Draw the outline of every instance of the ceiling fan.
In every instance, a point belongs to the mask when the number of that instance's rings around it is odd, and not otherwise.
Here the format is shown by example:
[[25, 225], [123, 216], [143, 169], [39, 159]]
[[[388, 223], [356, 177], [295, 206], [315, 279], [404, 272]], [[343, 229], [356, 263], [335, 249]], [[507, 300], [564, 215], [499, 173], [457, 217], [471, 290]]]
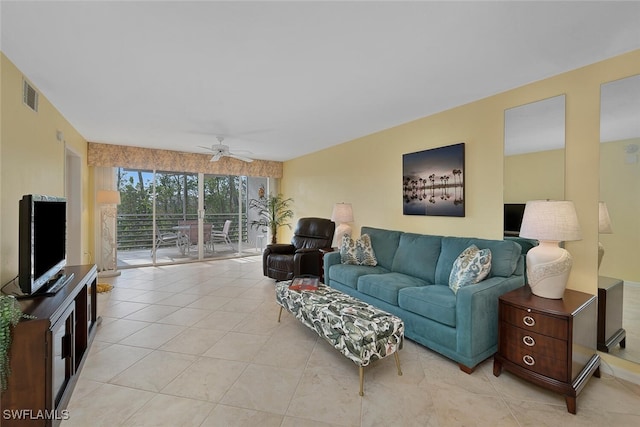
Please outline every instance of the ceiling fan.
[[212, 162], [219, 161], [223, 157], [229, 157], [237, 159], [246, 162], [252, 162], [253, 159], [242, 155], [237, 152], [231, 152], [228, 145], [223, 144], [224, 138], [223, 136], [216, 136], [217, 141], [218, 139], [218, 144], [215, 144], [210, 147], [199, 146], [199, 147], [213, 152], [213, 155], [211, 159]]

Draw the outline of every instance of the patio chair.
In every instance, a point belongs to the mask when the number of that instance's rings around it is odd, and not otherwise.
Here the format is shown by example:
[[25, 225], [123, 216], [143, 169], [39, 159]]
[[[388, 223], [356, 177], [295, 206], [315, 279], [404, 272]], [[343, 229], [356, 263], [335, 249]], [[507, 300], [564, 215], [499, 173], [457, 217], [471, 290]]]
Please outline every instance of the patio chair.
[[189, 229], [184, 232], [187, 237], [188, 235], [189, 245], [196, 245], [198, 241], [198, 220], [179, 220], [178, 223], [179, 226], [189, 226]]
[[161, 232], [156, 223], [155, 230], [155, 236], [154, 245], [152, 249], [152, 252], [164, 243], [177, 242], [179, 235], [173, 232]]
[[211, 223], [204, 223], [203, 226], [203, 244], [206, 252], [207, 251], [213, 252], [212, 234], [213, 226]]
[[221, 231], [213, 231], [211, 234], [211, 245], [213, 250], [215, 251], [215, 243], [222, 243], [228, 245], [233, 251], [233, 246], [231, 241], [229, 237], [229, 231], [231, 223], [231, 220], [226, 220]]

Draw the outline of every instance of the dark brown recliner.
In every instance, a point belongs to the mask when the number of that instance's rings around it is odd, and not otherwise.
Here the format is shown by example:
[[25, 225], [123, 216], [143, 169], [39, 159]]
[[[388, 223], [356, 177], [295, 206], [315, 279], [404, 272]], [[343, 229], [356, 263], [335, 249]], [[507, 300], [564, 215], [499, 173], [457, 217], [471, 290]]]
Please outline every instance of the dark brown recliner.
[[322, 254], [319, 249], [330, 249], [335, 231], [335, 223], [329, 219], [311, 217], [300, 219], [297, 224], [290, 244], [268, 244], [263, 253], [263, 274], [278, 281], [291, 279], [301, 275], [312, 275], [321, 277], [322, 267]]

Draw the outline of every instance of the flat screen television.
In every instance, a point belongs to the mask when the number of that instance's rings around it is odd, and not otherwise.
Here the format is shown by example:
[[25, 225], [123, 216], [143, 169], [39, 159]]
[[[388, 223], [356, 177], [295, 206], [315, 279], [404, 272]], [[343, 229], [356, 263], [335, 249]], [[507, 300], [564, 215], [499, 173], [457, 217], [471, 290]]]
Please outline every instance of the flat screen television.
[[61, 273], [66, 264], [66, 199], [58, 197], [31, 194], [23, 196], [19, 203], [19, 265], [18, 280], [21, 291], [27, 295], [50, 291], [50, 287], [62, 277]]
[[521, 225], [526, 204], [522, 203], [509, 203], [504, 205], [504, 236], [518, 236], [520, 231]]

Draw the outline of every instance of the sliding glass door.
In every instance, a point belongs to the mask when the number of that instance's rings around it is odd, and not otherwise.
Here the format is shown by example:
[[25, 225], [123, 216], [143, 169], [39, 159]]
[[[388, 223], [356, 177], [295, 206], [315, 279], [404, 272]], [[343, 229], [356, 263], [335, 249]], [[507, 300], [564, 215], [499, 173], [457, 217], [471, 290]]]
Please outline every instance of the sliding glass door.
[[117, 226], [118, 268], [123, 268], [150, 263], [154, 241], [153, 218], [153, 171], [117, 168], [117, 188], [120, 193], [121, 203], [118, 207]]
[[121, 204], [118, 208], [118, 267], [123, 268], [130, 266], [167, 264], [224, 257], [246, 256], [260, 253], [266, 239], [261, 230], [250, 229], [248, 207], [249, 198], [259, 193], [259, 187], [266, 188], [267, 178], [248, 178], [244, 176], [216, 175], [127, 169], [119, 168], [117, 172], [117, 187], [121, 194]]
[[246, 177], [226, 175], [204, 175], [204, 201], [205, 213], [204, 218], [207, 223], [212, 225], [213, 238], [211, 244], [212, 252], [209, 256], [228, 255], [242, 252], [241, 232], [245, 217], [242, 208], [247, 206], [243, 201], [243, 194], [246, 194]]
[[198, 247], [200, 243], [198, 229], [198, 205], [199, 195], [197, 174], [156, 171], [155, 175], [154, 224], [155, 238], [152, 250], [152, 256], [154, 264], [173, 263], [191, 261], [198, 256]]

